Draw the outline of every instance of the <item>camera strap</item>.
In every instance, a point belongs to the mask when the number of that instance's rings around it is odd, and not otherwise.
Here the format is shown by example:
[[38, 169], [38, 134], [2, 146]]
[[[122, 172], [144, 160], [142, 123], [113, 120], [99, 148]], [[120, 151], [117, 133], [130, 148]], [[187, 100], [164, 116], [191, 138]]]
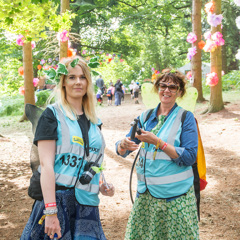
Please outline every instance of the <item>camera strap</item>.
[[78, 121], [79, 126], [80, 126], [83, 138], [84, 144], [84, 151], [87, 157], [89, 156], [89, 138], [88, 134], [90, 127], [90, 120], [87, 119], [85, 115], [85, 113], [83, 113], [83, 114], [79, 116]]

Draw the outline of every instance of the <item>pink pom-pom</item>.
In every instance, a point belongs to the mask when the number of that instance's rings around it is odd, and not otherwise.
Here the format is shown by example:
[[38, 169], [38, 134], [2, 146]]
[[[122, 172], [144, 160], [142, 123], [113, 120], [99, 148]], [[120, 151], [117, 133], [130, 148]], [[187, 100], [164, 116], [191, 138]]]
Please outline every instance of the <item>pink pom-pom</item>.
[[206, 84], [207, 85], [212, 86], [216, 86], [219, 80], [217, 74], [218, 73], [213, 72], [208, 74], [207, 73]]
[[187, 38], [187, 42], [192, 43], [194, 43], [197, 39], [197, 38], [196, 34], [191, 32], [191, 33], [188, 34]]
[[33, 40], [31, 43], [32, 48], [33, 50], [36, 46], [36, 44]]
[[191, 71], [188, 71], [186, 75], [187, 79], [189, 79], [190, 80], [192, 76], [192, 75]]
[[34, 87], [37, 87], [39, 80], [38, 78], [33, 78], [33, 83]]
[[24, 36], [20, 34], [20, 36], [19, 34], [16, 40], [16, 42], [19, 46], [23, 46], [25, 37]]
[[65, 42], [69, 40], [69, 39], [68, 35], [69, 37], [69, 32], [67, 30], [63, 30], [63, 31], [58, 33], [57, 35], [57, 39], [62, 42]]

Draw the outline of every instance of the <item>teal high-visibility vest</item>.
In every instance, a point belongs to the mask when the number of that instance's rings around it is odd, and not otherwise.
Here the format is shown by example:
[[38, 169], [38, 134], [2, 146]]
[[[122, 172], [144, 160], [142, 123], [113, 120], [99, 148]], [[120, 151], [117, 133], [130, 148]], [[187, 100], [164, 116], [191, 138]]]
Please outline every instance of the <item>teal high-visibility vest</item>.
[[[138, 182], [138, 187], [137, 189], [139, 193], [144, 193], [148, 189], [151, 195], [157, 198], [168, 198], [181, 195], [187, 192], [193, 184], [193, 172], [191, 166], [179, 166], [165, 153], [162, 150], [158, 149], [154, 161], [153, 157], [155, 149], [155, 145], [146, 143], [143, 142], [140, 151], [140, 155], [139, 160], [136, 166]], [[184, 109], [178, 106], [173, 111], [168, 117], [161, 128], [157, 134], [157, 137], [161, 138], [165, 142], [174, 146], [179, 147], [180, 145], [180, 137], [182, 130], [182, 124], [181, 119]], [[147, 121], [144, 123], [145, 112], [140, 115], [140, 120], [141, 124], [145, 129]]]
[[65, 114], [63, 109], [56, 104], [48, 106], [53, 112], [57, 120], [58, 124], [57, 131], [58, 135], [58, 139], [56, 142], [56, 148], [54, 170], [55, 174], [56, 184], [60, 186], [71, 187], [75, 187], [75, 193], [76, 199], [80, 204], [94, 206], [99, 206], [99, 199], [98, 195], [99, 191], [99, 185], [100, 173], [95, 174], [90, 183], [85, 185], [82, 185], [79, 180], [84, 170], [85, 165], [89, 162], [95, 162], [99, 155], [102, 154], [102, 156], [98, 162], [99, 166], [102, 164], [105, 146], [105, 142], [102, 134], [97, 124], [90, 123], [90, 128], [88, 132], [89, 136], [89, 155], [87, 158], [84, 148], [84, 143], [82, 134], [81, 129], [77, 121], [69, 119]]

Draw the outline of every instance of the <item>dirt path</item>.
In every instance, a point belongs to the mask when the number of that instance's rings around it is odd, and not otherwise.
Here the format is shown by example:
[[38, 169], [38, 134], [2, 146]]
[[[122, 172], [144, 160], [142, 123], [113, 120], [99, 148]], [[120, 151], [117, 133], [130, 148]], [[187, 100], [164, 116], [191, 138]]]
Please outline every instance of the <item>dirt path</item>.
[[[202, 115], [198, 114], [206, 107], [203, 103], [198, 107], [195, 114], [199, 122], [202, 137], [207, 161], [207, 179], [209, 183], [206, 189], [202, 192], [201, 205], [201, 211], [200, 234], [202, 240], [218, 240], [222, 239], [233, 240], [240, 239], [240, 190], [239, 186], [240, 158], [240, 102], [230, 103], [226, 105], [225, 109], [218, 113]], [[0, 119], [0, 133], [6, 137], [0, 139], [0, 212], [0, 240], [13, 239], [19, 239], [22, 231], [30, 214], [33, 201], [27, 196], [27, 189], [31, 172], [29, 165], [29, 155], [31, 146], [32, 136], [30, 123], [18, 123], [16, 117]], [[123, 240], [127, 221], [132, 205], [130, 200], [128, 186], [130, 170], [135, 154], [131, 154], [125, 160], [115, 154], [115, 142], [125, 136], [129, 129], [129, 123], [145, 109], [143, 104], [135, 105], [127, 96], [125, 102], [120, 107], [110, 106], [106, 106], [105, 98], [104, 107], [98, 107], [98, 115], [101, 119], [103, 123], [103, 133], [105, 137], [107, 147], [105, 153], [105, 160], [107, 164], [105, 174], [107, 181], [112, 182], [116, 188], [116, 193], [114, 197], [110, 198], [101, 196], [100, 211], [101, 218], [105, 233], [108, 240]]]

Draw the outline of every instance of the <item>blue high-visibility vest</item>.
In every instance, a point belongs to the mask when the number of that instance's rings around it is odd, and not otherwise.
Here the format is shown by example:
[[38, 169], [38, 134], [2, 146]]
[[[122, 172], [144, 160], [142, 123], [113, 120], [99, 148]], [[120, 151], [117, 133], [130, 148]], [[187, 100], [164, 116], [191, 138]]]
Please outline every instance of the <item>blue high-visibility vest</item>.
[[[191, 166], [179, 166], [162, 150], [158, 149], [154, 161], [153, 157], [155, 149], [155, 145], [146, 143], [143, 142], [140, 151], [140, 155], [139, 160], [136, 166], [138, 182], [138, 186], [137, 191], [140, 193], [144, 193], [148, 189], [151, 195], [157, 198], [169, 198], [181, 195], [187, 192], [193, 184], [193, 172]], [[180, 137], [182, 130], [182, 124], [181, 119], [184, 109], [178, 106], [173, 111], [168, 117], [161, 128], [157, 134], [157, 137], [161, 138], [165, 142], [174, 146], [179, 147], [180, 145]], [[144, 124], [145, 113], [140, 114], [140, 121], [142, 126], [146, 127], [147, 121]]]
[[71, 187], [75, 187], [75, 193], [76, 199], [80, 204], [94, 206], [99, 206], [99, 199], [98, 195], [99, 191], [99, 185], [100, 173], [95, 174], [90, 183], [85, 185], [82, 185], [79, 180], [84, 170], [85, 165], [89, 162], [95, 162], [99, 155], [102, 154], [101, 158], [99, 159], [98, 164], [101, 165], [103, 158], [105, 146], [105, 142], [102, 134], [97, 124], [90, 123], [90, 128], [88, 132], [89, 136], [89, 155], [87, 158], [84, 148], [84, 144], [82, 132], [77, 120], [72, 120], [67, 117], [64, 112], [61, 106], [56, 104], [48, 106], [53, 112], [57, 120], [58, 124], [57, 131], [58, 135], [58, 139], [56, 142], [56, 148], [54, 170], [55, 174], [56, 184], [60, 186]]

